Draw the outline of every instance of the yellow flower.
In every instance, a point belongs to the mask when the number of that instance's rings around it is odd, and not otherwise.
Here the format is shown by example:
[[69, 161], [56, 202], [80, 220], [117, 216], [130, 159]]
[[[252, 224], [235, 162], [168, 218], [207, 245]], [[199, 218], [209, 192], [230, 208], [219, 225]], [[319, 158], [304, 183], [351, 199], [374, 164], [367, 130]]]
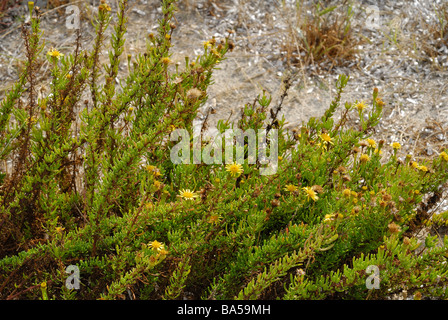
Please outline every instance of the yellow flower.
[[304, 190], [308, 198], [307, 197], [307, 201], [309, 199], [313, 199], [311, 200], [317, 201], [319, 198], [314, 190], [310, 187], [303, 187], [302, 190]]
[[51, 50], [47, 52], [48, 55], [52, 57], [54, 57], [58, 59], [62, 56], [63, 56], [65, 55], [61, 53], [57, 50], [53, 48]]
[[419, 194], [421, 192], [418, 190], [414, 190], [414, 191], [415, 194]]
[[278, 156], [278, 160], [280, 161], [284, 159], [283, 158], [282, 156]]
[[111, 8], [107, 3], [103, 2], [99, 7], [99, 11], [111, 11]]
[[290, 184], [289, 184], [285, 186], [284, 190], [292, 193], [293, 192], [297, 191], [298, 189], [298, 187], [294, 185]]
[[362, 188], [363, 190], [367, 190], [369, 188], [367, 186], [363, 186]]
[[379, 98], [376, 98], [376, 102], [379, 107], [383, 107], [385, 103]]
[[401, 147], [400, 143], [396, 142], [393, 142], [391, 145], [393, 148], [394, 149], [396, 150], [401, 148]]
[[441, 151], [440, 156], [444, 161], [448, 161], [448, 154], [446, 152], [442, 152]]
[[418, 168], [419, 166], [420, 165], [416, 162], [414, 160], [411, 164], [412, 167], [414, 168]]
[[188, 190], [190, 189], [184, 189], [180, 191], [180, 195], [177, 196], [183, 198], [186, 200], [195, 200], [193, 199], [198, 197], [198, 195], [193, 191]]
[[160, 255], [164, 256], [168, 255], [169, 252], [167, 250], [163, 249], [162, 248], [159, 252]]
[[360, 157], [360, 161], [363, 162], [367, 162], [371, 159], [370, 158], [367, 154], [362, 154]]
[[331, 221], [332, 215], [328, 214], [326, 214], [324, 218], [324, 222], [326, 222]]
[[40, 286], [41, 288], [45, 289], [47, 287], [47, 283], [45, 281], [41, 283]]
[[62, 233], [63, 230], [64, 232], [65, 228], [61, 227], [56, 227], [55, 229], [57, 233]]
[[351, 195], [354, 197], [357, 197], [358, 195], [355, 191], [351, 191]]
[[365, 102], [363, 101], [359, 102], [356, 104], [356, 108], [359, 109], [357, 110], [361, 112], [362, 110], [366, 108]]
[[161, 188], [162, 184], [160, 181], [156, 180], [154, 182], [154, 186], [157, 190]]
[[171, 63], [171, 59], [167, 57], [163, 57], [162, 59], [161, 57], [161, 62], [165, 65], [167, 65]]
[[210, 41], [206, 41], [203, 43], [204, 49], [208, 49], [207, 48], [212, 46], [212, 42], [211, 44]]
[[343, 193], [344, 196], [349, 197], [351, 194], [351, 190], [349, 189], [344, 189], [342, 193]]
[[164, 250], [164, 246], [163, 243], [157, 242], [159, 241], [155, 240], [149, 243], [149, 248], [151, 248], [155, 251], [159, 251]]
[[220, 220], [220, 219], [219, 215], [211, 215], [208, 220], [208, 223], [215, 224], [217, 224]]
[[332, 139], [328, 134], [324, 133], [320, 135], [321, 140], [322, 139], [324, 144], [329, 144], [327, 143], [333, 144]]
[[234, 162], [233, 164], [230, 164], [226, 166], [226, 171], [231, 172], [229, 173], [233, 176], [239, 176], [242, 172], [243, 174], [243, 169], [241, 164], [238, 164]]
[[422, 165], [417, 167], [419, 168], [418, 169], [424, 172], [427, 172], [428, 170], [428, 168], [426, 166]]
[[375, 148], [374, 153], [378, 153], [378, 151], [380, 155], [383, 153], [381, 149], [379, 152], [377, 148], [376, 150]]
[[171, 39], [171, 35], [170, 34], [166, 34], [165, 37], [166, 40], [170, 40]]
[[375, 140], [368, 138], [367, 141], [370, 147], [375, 148], [376, 148], [376, 144]]

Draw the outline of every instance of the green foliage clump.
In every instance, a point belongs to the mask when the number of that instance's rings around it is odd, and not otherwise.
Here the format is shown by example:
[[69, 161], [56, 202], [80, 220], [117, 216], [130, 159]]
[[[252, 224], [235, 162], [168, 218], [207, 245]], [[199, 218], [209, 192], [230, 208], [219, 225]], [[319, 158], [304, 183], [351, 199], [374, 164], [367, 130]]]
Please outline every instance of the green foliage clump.
[[[233, 45], [229, 40], [211, 39], [204, 44], [204, 53], [194, 60], [186, 59], [184, 67], [171, 65], [174, 0], [163, 1], [158, 33], [149, 35], [147, 50], [135, 58], [126, 78], [116, 82], [125, 40], [127, 0], [121, 0], [107, 65], [99, 63], [99, 54], [105, 42], [105, 31], [111, 21], [110, 8], [105, 2], [100, 5], [96, 22], [96, 38], [91, 51], [81, 50], [79, 33], [74, 54], [64, 56], [54, 48], [46, 53], [52, 66], [51, 95], [37, 99], [38, 59], [43, 50], [38, 11], [32, 18], [29, 26], [23, 26], [27, 60], [21, 76], [0, 105], [0, 159], [13, 161], [12, 172], [2, 172], [0, 176], [0, 298], [5, 299], [182, 299], [187, 293], [202, 299], [350, 299], [383, 298], [402, 290], [446, 298], [448, 277], [446, 259], [447, 237], [438, 245], [434, 237], [426, 238], [424, 250], [417, 255], [414, 251], [420, 246], [414, 234], [429, 222], [428, 210], [440, 198], [442, 185], [448, 180], [446, 152], [419, 164], [407, 156], [403, 161], [398, 156], [400, 144], [373, 140], [371, 136], [381, 117], [384, 104], [375, 88], [371, 103], [359, 102], [341, 104], [341, 95], [349, 78], [341, 75], [336, 85], [338, 94], [323, 116], [289, 132], [284, 129], [285, 119], [277, 119], [281, 104], [270, 110], [271, 99], [264, 93], [244, 108], [236, 126], [242, 130], [277, 129], [278, 145], [278, 168], [272, 175], [261, 175], [262, 162], [237, 165], [209, 164], [174, 164], [169, 155], [175, 143], [168, 138], [175, 128], [190, 131], [198, 109], [206, 100], [214, 69]], [[375, 265], [380, 271], [380, 289], [368, 289], [366, 268]], [[79, 269], [80, 289], [68, 287], [66, 268], [71, 265]], [[358, 128], [348, 127], [348, 120], [353, 114], [361, 120]], [[222, 132], [233, 125], [221, 120], [218, 129]], [[333, 114], [342, 109], [339, 121]]]

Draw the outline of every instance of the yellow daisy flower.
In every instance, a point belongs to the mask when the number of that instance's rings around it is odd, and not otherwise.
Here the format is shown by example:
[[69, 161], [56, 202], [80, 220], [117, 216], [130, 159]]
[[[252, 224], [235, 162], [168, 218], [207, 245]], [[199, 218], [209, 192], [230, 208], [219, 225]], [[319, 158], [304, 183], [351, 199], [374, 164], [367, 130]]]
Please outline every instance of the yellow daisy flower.
[[394, 149], [396, 150], [401, 148], [401, 147], [400, 143], [396, 142], [393, 142], [391, 145], [393, 148]]
[[419, 168], [418, 169], [424, 172], [427, 172], [428, 170], [428, 168], [426, 166], [422, 165], [417, 167]]
[[171, 63], [172, 62], [170, 58], [166, 57], [162, 57], [164, 58], [161, 58], [161, 62], [165, 65], [167, 65]]
[[164, 250], [164, 246], [163, 243], [157, 242], [159, 241], [155, 240], [149, 243], [149, 248], [151, 248], [155, 251], [159, 251]]
[[226, 166], [226, 171], [231, 172], [229, 173], [233, 176], [239, 176], [242, 172], [243, 174], [243, 168], [241, 164], [238, 164], [234, 162], [233, 164], [230, 164]]
[[366, 154], [362, 154], [360, 157], [360, 161], [364, 163], [369, 161], [370, 159], [370, 157]]
[[357, 110], [361, 112], [362, 111], [366, 108], [365, 102], [363, 101], [359, 102], [356, 104], [356, 108], [359, 109]]
[[365, 141], [367, 141], [370, 147], [375, 148], [376, 148], [376, 144], [375, 140], [369, 138]]
[[195, 200], [193, 199], [198, 197], [198, 196], [195, 192], [188, 189], [184, 189], [182, 190], [181, 190], [179, 195], [177, 196], [187, 200]]
[[61, 56], [63, 56], [65, 55], [61, 53], [56, 49], [52, 48], [51, 50], [47, 52], [47, 54], [52, 57], [54, 57], [58, 59], [60, 59]]
[[289, 184], [285, 186], [284, 190], [292, 193], [293, 192], [297, 191], [298, 189], [298, 187], [294, 185], [290, 184]]
[[310, 187], [303, 187], [302, 190], [304, 190], [307, 196], [307, 200], [310, 199], [315, 200], [313, 201], [317, 201], [319, 198], [314, 190]]
[[448, 161], [448, 154], [446, 152], [442, 152], [441, 151], [440, 156], [444, 161]]
[[332, 139], [328, 134], [324, 133], [320, 135], [320, 137], [323, 141], [324, 144], [333, 144]]

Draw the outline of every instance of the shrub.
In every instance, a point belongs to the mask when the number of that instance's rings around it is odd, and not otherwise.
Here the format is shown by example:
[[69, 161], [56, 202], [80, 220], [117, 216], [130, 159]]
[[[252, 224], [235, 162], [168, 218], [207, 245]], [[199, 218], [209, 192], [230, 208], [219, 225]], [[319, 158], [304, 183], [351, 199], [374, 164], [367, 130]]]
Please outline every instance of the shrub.
[[[51, 91], [45, 98], [37, 99], [38, 60], [44, 48], [40, 42], [39, 11], [23, 29], [27, 60], [19, 79], [0, 105], [0, 158], [12, 162], [11, 172], [2, 172], [0, 178], [1, 237], [0, 256], [0, 296], [4, 299], [181, 299], [189, 294], [198, 299], [346, 299], [385, 298], [402, 289], [438, 297], [447, 298], [446, 236], [438, 246], [435, 237], [427, 236], [424, 250], [417, 255], [415, 251], [420, 244], [414, 234], [428, 223], [431, 209], [440, 198], [448, 176], [446, 151], [436, 158], [417, 163], [411, 157], [401, 158], [398, 142], [374, 141], [371, 136], [380, 120], [384, 104], [375, 88], [370, 102], [341, 103], [341, 95], [349, 78], [341, 74], [336, 85], [338, 94], [321, 118], [313, 118], [291, 132], [284, 131], [285, 118], [279, 119], [281, 103], [270, 109], [271, 99], [264, 92], [244, 107], [238, 123], [219, 122], [220, 133], [230, 128], [276, 131], [278, 139], [269, 139], [269, 157], [278, 161], [277, 171], [269, 175], [259, 174], [265, 165], [261, 160], [249, 164], [249, 140], [244, 142], [245, 162], [240, 164], [174, 164], [170, 156], [175, 143], [168, 138], [175, 129], [193, 130], [192, 123], [198, 109], [206, 100], [214, 69], [233, 45], [227, 40], [211, 39], [204, 43], [204, 53], [193, 60], [186, 58], [184, 67], [170, 65], [174, 0], [163, 0], [158, 33], [149, 35], [147, 51], [135, 57], [128, 77], [116, 84], [126, 29], [126, 0], [121, 0], [109, 52], [109, 63], [101, 66], [98, 56], [105, 41], [105, 31], [111, 19], [109, 6], [103, 1], [99, 7], [94, 45], [89, 52], [80, 47], [80, 32], [74, 53], [65, 55], [54, 49], [45, 53], [52, 66]], [[379, 290], [366, 289], [366, 268], [371, 265], [378, 267], [381, 280]], [[79, 290], [66, 284], [68, 266], [76, 266], [80, 277]], [[360, 118], [359, 128], [349, 128], [347, 120], [352, 115]], [[338, 121], [334, 116], [336, 110], [342, 110]], [[209, 150], [204, 142], [200, 150]], [[273, 152], [275, 143], [279, 157]]]

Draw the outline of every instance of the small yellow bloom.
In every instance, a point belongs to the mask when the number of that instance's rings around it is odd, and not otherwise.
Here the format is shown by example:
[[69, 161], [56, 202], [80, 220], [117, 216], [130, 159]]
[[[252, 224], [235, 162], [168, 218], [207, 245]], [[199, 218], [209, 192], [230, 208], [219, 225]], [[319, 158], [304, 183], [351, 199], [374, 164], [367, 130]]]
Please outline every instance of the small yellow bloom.
[[154, 186], [157, 190], [161, 188], [162, 184], [160, 181], [156, 180], [154, 182]]
[[165, 37], [166, 40], [170, 40], [171, 39], [171, 35], [170, 34], [166, 34]]
[[104, 2], [106, 1], [102, 1], [102, 4], [98, 7], [99, 11], [111, 11], [111, 7], [106, 3]]
[[215, 178], [215, 182], [218, 183], [220, 183], [221, 180], [219, 178]]
[[393, 142], [391, 145], [393, 148], [394, 149], [396, 150], [401, 148], [401, 147], [400, 143], [396, 142]]
[[292, 193], [293, 192], [297, 191], [298, 189], [298, 187], [294, 185], [290, 184], [289, 184], [285, 186], [284, 190]]
[[314, 190], [310, 187], [303, 187], [302, 190], [304, 190], [307, 196], [307, 200], [310, 199], [315, 200], [313, 201], [317, 201], [319, 198]]
[[45, 289], [47, 287], [47, 283], [45, 281], [41, 283], [40, 286], [41, 288]]
[[379, 107], [383, 107], [385, 103], [379, 98], [376, 98], [376, 102]]
[[181, 190], [179, 195], [177, 196], [187, 200], [195, 200], [193, 199], [198, 197], [198, 195], [193, 191], [188, 190], [190, 189], [185, 189]]
[[448, 161], [448, 154], [446, 152], [442, 152], [441, 151], [440, 156], [444, 161]]
[[47, 52], [48, 55], [52, 57], [54, 57], [58, 59], [60, 59], [61, 56], [63, 56], [65, 55], [61, 53], [57, 50], [53, 48], [51, 50]]
[[159, 241], [155, 240], [149, 243], [149, 248], [151, 248], [155, 251], [159, 251], [164, 250], [164, 246], [163, 243], [157, 242]]
[[326, 214], [324, 218], [324, 222], [326, 222], [331, 221], [331, 220], [333, 216], [329, 214]]
[[132, 112], [134, 109], [134, 107], [130, 106], [128, 109], [129, 112]]
[[419, 166], [420, 165], [416, 162], [414, 160], [411, 164], [412, 167], [414, 168], [418, 168]]
[[332, 139], [328, 134], [324, 133], [320, 135], [321, 140], [322, 139], [324, 144], [329, 144], [327, 143], [333, 144]]
[[164, 256], [168, 255], [169, 252], [167, 250], [163, 249], [162, 248], [159, 252], [160, 255]]
[[55, 229], [57, 233], [62, 233], [63, 230], [64, 232], [65, 228], [61, 227], [56, 227]]
[[208, 220], [208, 223], [215, 224], [217, 224], [220, 220], [220, 219], [219, 215], [211, 215]]
[[212, 46], [212, 42], [211, 44], [210, 41], [206, 41], [203, 43], [204, 49], [206, 49]]
[[230, 164], [226, 166], [226, 171], [231, 172], [229, 173], [233, 176], [239, 176], [242, 172], [243, 174], [243, 168], [241, 164], [238, 164], [234, 162], [233, 164]]
[[360, 157], [360, 161], [364, 163], [369, 161], [370, 159], [370, 157], [366, 154], [362, 154]]
[[351, 195], [354, 197], [357, 197], [358, 195], [355, 191], [351, 191]]
[[427, 172], [428, 170], [428, 168], [426, 166], [422, 165], [417, 167], [419, 168], [418, 169], [424, 172]]
[[382, 150], [375, 149], [374, 152], [374, 153], [378, 153], [378, 151], [380, 155], [383, 153]]
[[419, 194], [421, 192], [418, 190], [414, 190], [414, 191], [415, 194]]
[[349, 189], [344, 189], [343, 192], [342, 192], [345, 197], [350, 197], [351, 193], [351, 190]]
[[375, 148], [376, 148], [376, 144], [375, 140], [369, 138], [365, 141], [367, 141], [370, 147]]
[[161, 57], [161, 62], [165, 65], [167, 65], [171, 63], [172, 62], [170, 58], [168, 57], [163, 57], [162, 59]]
[[278, 156], [278, 160], [280, 161], [284, 159], [283, 158], [282, 156]]
[[357, 110], [361, 112], [362, 111], [366, 108], [365, 102], [363, 101], [359, 102], [356, 104], [356, 108], [359, 109]]

